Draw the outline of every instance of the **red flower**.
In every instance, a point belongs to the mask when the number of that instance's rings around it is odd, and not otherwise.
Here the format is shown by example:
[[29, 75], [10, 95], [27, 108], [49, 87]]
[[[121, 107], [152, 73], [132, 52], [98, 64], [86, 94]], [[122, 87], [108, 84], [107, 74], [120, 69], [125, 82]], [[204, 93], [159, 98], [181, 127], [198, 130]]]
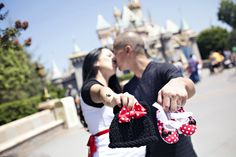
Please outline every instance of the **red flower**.
[[27, 21], [24, 21], [21, 26], [22, 26], [22, 27], [25, 31], [27, 29], [29, 24], [28, 23]]
[[22, 25], [20, 20], [17, 20], [15, 23], [15, 28], [19, 29], [22, 28]]
[[19, 41], [17, 39], [13, 41], [13, 43], [15, 46], [19, 46]]
[[25, 40], [24, 43], [25, 46], [30, 46], [32, 41], [32, 40], [33, 39], [29, 38]]

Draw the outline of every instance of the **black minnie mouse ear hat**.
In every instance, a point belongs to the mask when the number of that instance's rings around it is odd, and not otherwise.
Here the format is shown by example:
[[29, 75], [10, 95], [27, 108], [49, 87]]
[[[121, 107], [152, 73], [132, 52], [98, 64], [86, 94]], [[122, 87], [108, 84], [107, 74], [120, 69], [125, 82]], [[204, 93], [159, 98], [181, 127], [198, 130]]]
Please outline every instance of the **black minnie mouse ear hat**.
[[159, 141], [157, 134], [157, 132], [151, 119], [151, 114], [149, 106], [145, 105], [142, 101], [141, 104], [146, 110], [147, 114], [137, 119], [133, 119], [131, 118], [130, 122], [120, 123], [119, 120], [119, 110], [118, 106], [114, 108], [115, 117], [114, 118], [111, 123], [110, 128], [109, 134], [110, 142], [109, 147], [111, 148], [132, 147], [137, 147], [144, 146], [150, 143], [155, 141]]

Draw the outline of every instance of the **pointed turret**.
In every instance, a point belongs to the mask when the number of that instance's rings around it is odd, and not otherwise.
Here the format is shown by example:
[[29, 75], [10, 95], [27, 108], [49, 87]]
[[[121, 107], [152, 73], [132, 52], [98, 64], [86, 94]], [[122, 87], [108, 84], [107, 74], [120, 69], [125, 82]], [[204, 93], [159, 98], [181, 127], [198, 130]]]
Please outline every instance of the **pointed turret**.
[[102, 46], [106, 46], [110, 47], [113, 43], [113, 38], [112, 36], [114, 28], [104, 19], [102, 15], [98, 15], [97, 22], [97, 28], [96, 26], [98, 36], [100, 41], [102, 45]]
[[166, 32], [173, 33], [174, 34], [179, 32], [179, 27], [172, 21], [168, 19], [167, 21], [166, 19]]
[[156, 37], [160, 35], [161, 33], [161, 27], [160, 26], [156, 24], [156, 25], [149, 27], [149, 29], [148, 33], [150, 37]]
[[54, 80], [62, 78], [62, 76], [61, 72], [58, 67], [55, 61], [52, 61], [52, 66], [51, 79]]
[[122, 21], [125, 22], [135, 21], [136, 20], [136, 16], [135, 15], [128, 7], [124, 6], [123, 8], [122, 17]]
[[165, 33], [167, 32], [165, 28], [161, 26], [160, 29], [160, 33], [164, 34]]
[[148, 22], [152, 25], [154, 25], [153, 19], [151, 14], [149, 10], [148, 11]]
[[117, 19], [121, 17], [121, 11], [116, 7], [114, 7], [114, 17]]
[[97, 24], [96, 29], [98, 30], [107, 29], [105, 28], [110, 28], [111, 26], [104, 18], [103, 16], [99, 14], [97, 18]]
[[76, 52], [74, 53], [81, 52], [81, 50], [79, 46], [78, 45], [76, 40], [74, 40], [74, 52]]
[[129, 5], [128, 6], [130, 10], [140, 9], [141, 7], [140, 1], [138, 0], [130, 0]]
[[181, 23], [180, 30], [182, 31], [186, 31], [190, 29], [190, 28], [187, 22], [184, 18], [182, 18]]

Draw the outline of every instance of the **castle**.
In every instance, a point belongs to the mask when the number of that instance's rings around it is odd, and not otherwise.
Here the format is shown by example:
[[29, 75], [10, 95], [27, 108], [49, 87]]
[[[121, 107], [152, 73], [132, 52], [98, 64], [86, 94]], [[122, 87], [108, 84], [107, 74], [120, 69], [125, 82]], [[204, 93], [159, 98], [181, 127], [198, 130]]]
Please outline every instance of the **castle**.
[[132, 31], [136, 32], [141, 35], [145, 43], [145, 46], [149, 57], [162, 61], [169, 62], [173, 62], [179, 60], [183, 60], [183, 62], [190, 57], [190, 54], [194, 54], [198, 59], [201, 59], [199, 51], [196, 42], [196, 38], [197, 34], [191, 30], [186, 21], [182, 19], [180, 27], [170, 20], [166, 20], [166, 26], [162, 27], [156, 24], [154, 24], [150, 15], [148, 21], [145, 21], [143, 15], [142, 11], [142, 7], [139, 0], [129, 0], [128, 6], [123, 6], [122, 11], [115, 7], [114, 8], [114, 12], [115, 24], [113, 25], [109, 24], [102, 15], [98, 15], [97, 22], [96, 30], [97, 34], [102, 46], [112, 47], [112, 44], [116, 36], [120, 33], [127, 31]]
[[[106, 21], [102, 15], [98, 15], [97, 20], [96, 30], [97, 34], [102, 46], [112, 47], [113, 42], [116, 36], [120, 33], [127, 31], [133, 31], [138, 33], [143, 39], [145, 43], [145, 47], [147, 54], [151, 59], [162, 62], [166, 62], [173, 63], [179, 61], [181, 61], [185, 67], [188, 66], [188, 60], [191, 54], [193, 54], [201, 61], [200, 55], [196, 41], [197, 34], [192, 30], [190, 28], [186, 21], [182, 19], [180, 27], [170, 20], [166, 20], [166, 24], [164, 27], [154, 24], [150, 15], [147, 21], [145, 21], [143, 16], [141, 4], [139, 0], [129, 0], [128, 6], [123, 6], [122, 11], [115, 7], [114, 8], [114, 13], [115, 23], [112, 25]], [[70, 56], [71, 65], [75, 68], [73, 69], [70, 77], [67, 77], [63, 80], [74, 80], [71, 78], [76, 78], [73, 84], [77, 84], [76, 88], [80, 89], [82, 82], [82, 66], [84, 58], [86, 54], [77, 48], [74, 53]], [[68, 82], [66, 83], [63, 84], [68, 84]]]

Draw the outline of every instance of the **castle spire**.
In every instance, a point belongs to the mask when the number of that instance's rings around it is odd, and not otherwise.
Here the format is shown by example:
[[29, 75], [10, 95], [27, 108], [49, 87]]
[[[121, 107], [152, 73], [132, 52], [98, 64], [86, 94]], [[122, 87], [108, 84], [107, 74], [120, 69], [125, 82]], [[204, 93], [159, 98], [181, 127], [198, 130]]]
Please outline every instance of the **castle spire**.
[[130, 0], [129, 3], [128, 7], [129, 7], [130, 10], [140, 9], [141, 7], [140, 1], [138, 0]]
[[166, 19], [166, 31], [170, 33], [175, 33], [179, 32], [179, 27], [172, 21], [168, 19], [167, 21]]
[[61, 72], [58, 67], [55, 61], [53, 59], [52, 64], [52, 73], [51, 74], [52, 80], [55, 80], [61, 78], [62, 76]]
[[185, 31], [190, 29], [190, 28], [187, 22], [183, 17], [181, 21], [181, 26], [180, 27], [181, 31]]
[[96, 28], [97, 30], [104, 29], [111, 27], [111, 26], [104, 18], [100, 13], [97, 18], [97, 24]]
[[81, 52], [81, 50], [79, 46], [78, 45], [77, 41], [75, 39], [73, 40], [74, 44], [73, 47], [74, 45], [74, 52], [76, 53], [77, 52]]
[[119, 9], [116, 7], [114, 7], [114, 17], [117, 18], [121, 17], [121, 13]]

